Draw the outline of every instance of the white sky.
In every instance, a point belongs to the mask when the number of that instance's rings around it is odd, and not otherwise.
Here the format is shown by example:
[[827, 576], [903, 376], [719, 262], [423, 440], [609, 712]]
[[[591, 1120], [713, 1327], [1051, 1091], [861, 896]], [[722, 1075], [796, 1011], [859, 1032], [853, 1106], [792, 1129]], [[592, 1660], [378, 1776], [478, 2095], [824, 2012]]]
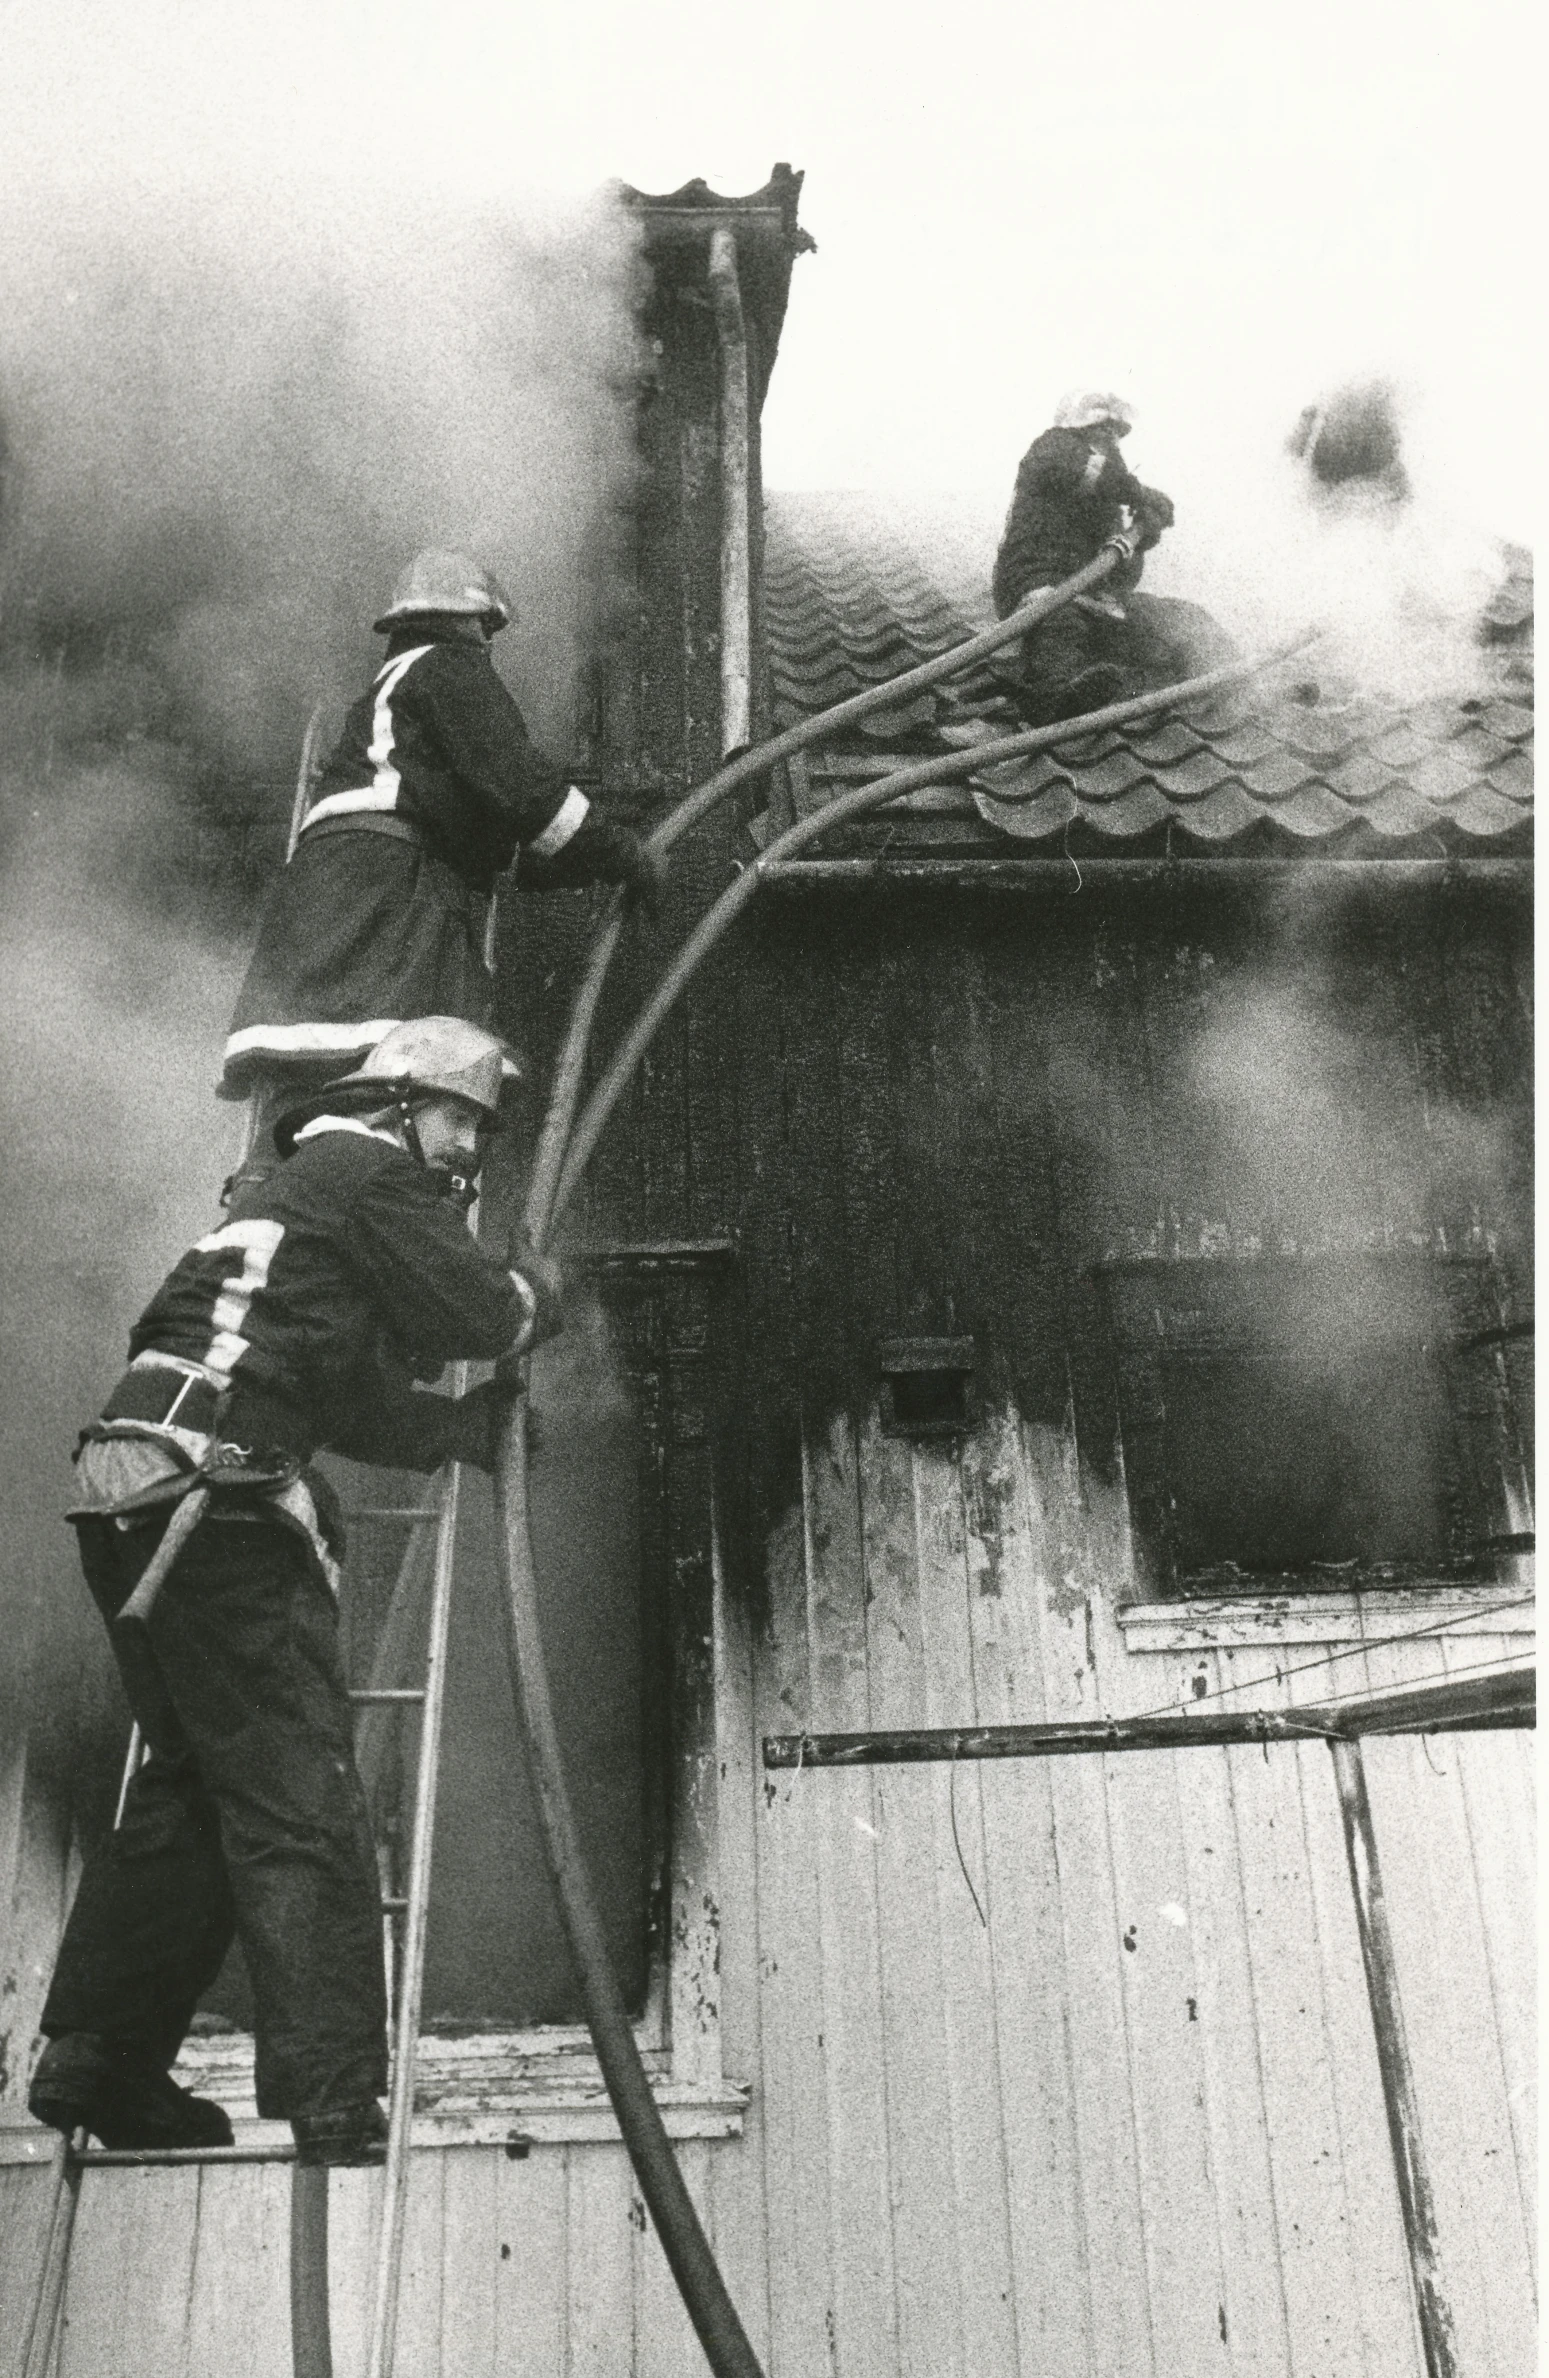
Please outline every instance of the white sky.
[[585, 189], [614, 174], [659, 191], [698, 173], [730, 193], [758, 187], [778, 157], [808, 171], [802, 213], [820, 252], [800, 261], [766, 424], [766, 478], [772, 487], [988, 488], [1004, 495], [1016, 458], [1067, 384], [1117, 385], [1141, 410], [1131, 455], [1144, 474], [1176, 485], [1175, 450], [1206, 458], [1216, 436], [1279, 440], [1301, 404], [1338, 377], [1379, 370], [1396, 379], [1411, 407], [1412, 456], [1435, 492], [1484, 527], [1530, 536], [1523, 456], [1531, 433], [1534, 293], [1527, 184], [1540, 135], [1534, 25], [1524, 0], [1236, 0], [1112, 0], [1104, 7], [961, 0], [949, 10], [870, 0], [782, 0], [761, 10], [690, 0], [667, 12], [612, 0], [379, 0], [0, 0], [0, 135], [15, 173], [154, 182], [172, 175], [254, 186], [283, 177], [390, 177], [459, 190]]

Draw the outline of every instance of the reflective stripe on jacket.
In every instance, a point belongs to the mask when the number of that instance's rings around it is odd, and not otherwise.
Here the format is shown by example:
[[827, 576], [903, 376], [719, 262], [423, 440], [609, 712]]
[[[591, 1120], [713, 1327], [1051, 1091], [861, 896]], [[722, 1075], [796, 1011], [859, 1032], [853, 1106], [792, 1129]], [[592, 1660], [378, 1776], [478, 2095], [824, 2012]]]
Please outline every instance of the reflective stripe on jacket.
[[513, 1345], [530, 1310], [530, 1291], [478, 1246], [431, 1174], [395, 1143], [337, 1118], [319, 1118], [290, 1159], [235, 1196], [229, 1219], [184, 1254], [132, 1329], [130, 1353], [173, 1356], [228, 1387], [218, 1432], [244, 1445], [283, 1449], [305, 1460], [318, 1448], [404, 1468], [434, 1469], [452, 1448], [446, 1399], [415, 1392], [414, 1381], [434, 1378], [450, 1360], [494, 1357]]

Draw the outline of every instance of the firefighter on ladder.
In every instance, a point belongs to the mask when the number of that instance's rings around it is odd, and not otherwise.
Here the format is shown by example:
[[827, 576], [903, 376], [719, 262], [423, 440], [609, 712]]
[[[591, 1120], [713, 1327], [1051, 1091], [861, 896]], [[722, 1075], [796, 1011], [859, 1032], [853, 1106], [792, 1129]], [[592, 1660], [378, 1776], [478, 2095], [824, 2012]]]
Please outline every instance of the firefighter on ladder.
[[519, 852], [522, 883], [543, 890], [596, 880], [617, 881], [653, 907], [660, 887], [660, 867], [636, 832], [599, 814], [536, 749], [488, 654], [488, 642], [514, 617], [511, 603], [494, 576], [465, 554], [425, 550], [405, 570], [374, 629], [388, 638], [383, 664], [347, 716], [341, 739], [324, 768], [294, 851], [263, 912], [255, 951], [237, 1002], [224, 1054], [222, 1096], [256, 1099], [254, 1146], [297, 1094], [361, 1055], [400, 1021], [435, 1013], [490, 1023], [493, 987], [482, 954], [478, 909]]
[[[132, 1330], [129, 1367], [78, 1447], [75, 1522], [86, 1581], [109, 1627], [148, 1757], [129, 1786], [119, 1829], [85, 1867], [41, 2021], [47, 2041], [28, 2098], [33, 2115], [59, 2130], [87, 2129], [109, 2147], [202, 2147], [231, 2140], [225, 2112], [175, 2085], [169, 2068], [235, 1933], [253, 1985], [258, 2113], [291, 2122], [302, 2161], [375, 2161], [385, 2136], [386, 2038], [379, 1884], [336, 1637], [338, 1530], [325, 1484], [308, 1466], [315, 1450], [426, 1472], [453, 1458], [489, 1468], [508, 1393], [498, 1380], [453, 1399], [418, 1389], [453, 1359], [515, 1357], [557, 1327], [556, 1279], [536, 1256], [507, 1271], [467, 1232], [464, 1211], [513, 1061], [497, 1038], [460, 1018], [435, 1016], [395, 1027], [351, 1074], [307, 1098], [276, 1127], [277, 1166], [237, 1190], [227, 1221], [183, 1255]], [[144, 1630], [113, 1627], [179, 1498], [197, 1483], [213, 1492]]]

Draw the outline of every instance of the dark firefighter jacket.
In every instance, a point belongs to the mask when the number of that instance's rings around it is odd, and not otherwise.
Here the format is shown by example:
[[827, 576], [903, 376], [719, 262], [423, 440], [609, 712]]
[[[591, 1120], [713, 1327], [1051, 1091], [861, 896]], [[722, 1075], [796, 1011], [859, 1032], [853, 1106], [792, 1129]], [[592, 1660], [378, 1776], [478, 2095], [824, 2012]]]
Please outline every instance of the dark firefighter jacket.
[[[997, 615], [1008, 616], [1031, 588], [1059, 583], [1091, 561], [1120, 524], [1124, 506], [1134, 514], [1142, 548], [1153, 545], [1174, 514], [1169, 498], [1143, 485], [1117, 455], [1082, 431], [1055, 427], [1041, 433], [1023, 457], [994, 569], [992, 588]], [[1132, 564], [1118, 582], [1133, 583], [1140, 571]]]
[[532, 745], [520, 711], [497, 675], [485, 643], [456, 632], [435, 636], [409, 628], [391, 636], [382, 669], [348, 714], [341, 740], [323, 770], [306, 822], [310, 831], [329, 818], [393, 815], [417, 826], [428, 848], [476, 892], [487, 893], [521, 846], [552, 856], [571, 838], [587, 816], [588, 803]]
[[[133, 1327], [130, 1366], [97, 1425], [115, 1434], [168, 1425], [243, 1446], [259, 1457], [281, 1452], [305, 1462], [318, 1448], [394, 1467], [430, 1470], [459, 1449], [454, 1402], [414, 1388], [453, 1359], [495, 1357], [512, 1345], [532, 1304], [524, 1284], [482, 1251], [431, 1173], [392, 1141], [338, 1117], [321, 1117], [308, 1126], [291, 1157], [265, 1179], [237, 1192], [227, 1220], [184, 1254]], [[195, 1395], [171, 1411], [180, 1375], [192, 1377]]]
[[265, 905], [254, 955], [230, 1025], [222, 1087], [226, 1095], [245, 1096], [254, 1074], [311, 1062], [333, 1070], [373, 1045], [396, 1022], [436, 1012], [488, 1023], [493, 994], [482, 956], [479, 902], [520, 849], [541, 865], [555, 862], [588, 819], [589, 803], [536, 749], [477, 632], [404, 629], [393, 636], [373, 684], [351, 708], [339, 743], [327, 763], [294, 854]]

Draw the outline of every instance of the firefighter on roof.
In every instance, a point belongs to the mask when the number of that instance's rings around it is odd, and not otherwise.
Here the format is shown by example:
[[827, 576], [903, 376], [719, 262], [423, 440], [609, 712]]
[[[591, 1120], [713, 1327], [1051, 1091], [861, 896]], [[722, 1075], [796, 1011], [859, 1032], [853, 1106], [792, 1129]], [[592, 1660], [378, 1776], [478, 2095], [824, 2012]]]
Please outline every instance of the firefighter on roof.
[[495, 1381], [454, 1400], [416, 1388], [454, 1358], [516, 1356], [556, 1326], [553, 1276], [536, 1256], [507, 1271], [468, 1234], [462, 1209], [510, 1062], [499, 1041], [461, 1019], [432, 1017], [395, 1028], [352, 1074], [306, 1100], [275, 1133], [284, 1162], [236, 1194], [227, 1221], [183, 1255], [134, 1327], [129, 1367], [78, 1447], [75, 1522], [87, 1584], [110, 1628], [156, 1547], [173, 1504], [196, 1482], [212, 1494], [143, 1632], [113, 1631], [124, 1684], [151, 1756], [128, 1787], [120, 1828], [85, 1868], [40, 2026], [48, 2040], [29, 2094], [32, 2113], [57, 2129], [87, 2128], [110, 2147], [215, 2146], [231, 2138], [223, 2110], [178, 2088], [168, 2075], [196, 2009], [236, 1934], [254, 1990], [257, 2111], [291, 2122], [305, 2160], [369, 2161], [384, 2137], [385, 2011], [378, 1879], [336, 1637], [337, 1523], [309, 1462], [316, 1450], [426, 1472], [453, 1458], [490, 1467], [507, 1391]]
[[488, 1024], [493, 989], [482, 956], [481, 904], [519, 852], [523, 881], [544, 889], [601, 879], [623, 883], [652, 903], [659, 870], [635, 832], [600, 815], [531, 744], [519, 710], [494, 670], [486, 645], [514, 616], [496, 579], [463, 554], [428, 551], [414, 558], [374, 628], [389, 638], [382, 667], [348, 714], [342, 737], [322, 773], [293, 857], [270, 896], [226, 1044], [221, 1092], [235, 1099], [261, 1093], [265, 1129], [303, 1087], [359, 1057], [399, 1021], [438, 1012]]
[[1131, 594], [1143, 567], [1142, 556], [1172, 523], [1175, 509], [1167, 496], [1143, 485], [1125, 465], [1118, 447], [1132, 425], [1132, 410], [1123, 399], [1103, 391], [1067, 394], [1057, 409], [1054, 425], [1037, 437], [1021, 461], [991, 585], [998, 617], [1007, 617], [1033, 589], [1058, 583], [1092, 561], [1110, 541], [1118, 544], [1122, 562], [1105, 584], [1075, 599], [1029, 633], [1022, 648], [1022, 706], [1030, 724], [1043, 724], [1084, 712], [1181, 673], [1171, 652], [1154, 650], [1162, 623], [1151, 615], [1158, 608]]
[[1345, 508], [1352, 501], [1393, 506], [1405, 503], [1413, 490], [1403, 461], [1400, 419], [1393, 389], [1381, 381], [1345, 385], [1302, 411], [1287, 443], [1287, 451], [1305, 465], [1309, 490], [1320, 503]]

